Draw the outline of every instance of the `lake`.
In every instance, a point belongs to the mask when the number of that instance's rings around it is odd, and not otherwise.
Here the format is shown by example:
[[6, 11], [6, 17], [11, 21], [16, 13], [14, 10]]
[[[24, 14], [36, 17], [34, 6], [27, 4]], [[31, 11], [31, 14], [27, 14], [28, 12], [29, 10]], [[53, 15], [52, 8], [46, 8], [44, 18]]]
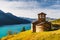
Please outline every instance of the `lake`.
[[17, 25], [10, 25], [0, 26], [0, 38], [1, 38], [7, 35], [7, 34], [9, 30], [13, 32], [14, 33], [15, 32], [19, 33], [21, 31], [24, 26], [26, 30], [29, 30], [31, 28], [31, 24], [19, 24]]

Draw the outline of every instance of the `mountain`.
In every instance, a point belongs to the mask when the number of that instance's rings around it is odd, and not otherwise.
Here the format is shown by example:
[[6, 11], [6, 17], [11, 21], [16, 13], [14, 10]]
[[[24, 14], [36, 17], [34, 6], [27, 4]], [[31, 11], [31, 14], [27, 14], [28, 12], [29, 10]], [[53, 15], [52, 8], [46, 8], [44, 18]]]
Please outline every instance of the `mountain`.
[[[35, 18], [29, 18], [21, 17], [28, 20], [32, 22], [36, 21], [37, 20], [39, 19]], [[56, 18], [52, 18], [48, 17], [47, 16], [46, 21], [51, 21], [56, 20]]]
[[56, 18], [52, 18], [48, 17], [46, 19], [47, 21], [51, 21], [56, 20]]
[[1, 10], [0, 11], [0, 25], [7, 25], [18, 24], [25, 24], [30, 23], [30, 21], [23, 18], [17, 17], [14, 15], [8, 12], [9, 13], [6, 13]]
[[31, 22], [36, 21], [38, 19], [36, 18], [31, 18], [21, 17], [22, 18], [23, 18], [30, 21]]

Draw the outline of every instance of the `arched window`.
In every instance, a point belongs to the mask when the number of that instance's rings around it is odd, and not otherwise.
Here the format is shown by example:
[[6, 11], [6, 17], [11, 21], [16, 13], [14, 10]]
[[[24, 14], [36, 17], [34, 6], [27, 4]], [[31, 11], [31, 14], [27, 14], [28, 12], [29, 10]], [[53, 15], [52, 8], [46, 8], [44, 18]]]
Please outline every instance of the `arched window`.
[[43, 18], [41, 16], [40, 14], [40, 18]]
[[42, 15], [42, 18], [44, 18], [44, 15]]

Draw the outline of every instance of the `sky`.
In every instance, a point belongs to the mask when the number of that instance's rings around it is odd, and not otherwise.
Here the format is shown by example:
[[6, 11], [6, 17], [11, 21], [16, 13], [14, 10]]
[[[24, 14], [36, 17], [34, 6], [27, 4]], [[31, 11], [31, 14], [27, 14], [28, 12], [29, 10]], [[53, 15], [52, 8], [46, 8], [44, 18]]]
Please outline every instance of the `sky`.
[[3, 12], [8, 12], [12, 13], [12, 14], [17, 16], [20, 17], [24, 17], [33, 18], [37, 18], [38, 17], [37, 14], [43, 12], [47, 14], [47, 17], [56, 18], [60, 18], [60, 0], [0, 0], [0, 10], [5, 11]]

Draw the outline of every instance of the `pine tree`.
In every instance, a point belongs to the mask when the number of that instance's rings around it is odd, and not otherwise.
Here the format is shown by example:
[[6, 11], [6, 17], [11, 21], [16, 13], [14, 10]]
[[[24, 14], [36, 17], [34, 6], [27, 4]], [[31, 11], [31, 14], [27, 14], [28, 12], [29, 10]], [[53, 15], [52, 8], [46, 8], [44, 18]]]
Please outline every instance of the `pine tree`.
[[25, 26], [24, 26], [21, 31], [21, 32], [26, 31], [25, 28]]
[[12, 35], [12, 33], [9, 29], [8, 34], [8, 35]]

